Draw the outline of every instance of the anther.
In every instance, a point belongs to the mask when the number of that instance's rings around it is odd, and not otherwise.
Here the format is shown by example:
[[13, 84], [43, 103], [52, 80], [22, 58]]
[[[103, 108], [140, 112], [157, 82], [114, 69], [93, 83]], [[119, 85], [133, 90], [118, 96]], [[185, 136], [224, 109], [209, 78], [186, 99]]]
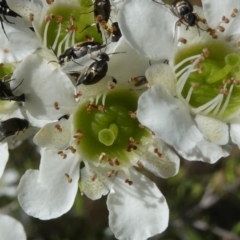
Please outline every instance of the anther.
[[63, 19], [63, 17], [61, 16], [57, 16], [57, 20], [55, 21], [59, 24], [62, 23]]
[[114, 170], [110, 171], [108, 174], [108, 178], [110, 178], [117, 172]]
[[154, 150], [154, 153], [158, 155], [158, 157], [162, 157], [162, 155], [158, 150], [156, 147]]
[[30, 23], [31, 22], [35, 21], [34, 20], [34, 14], [30, 13], [29, 16]]
[[70, 174], [65, 173], [66, 178], [67, 176], [68, 183], [71, 183], [72, 182], [72, 178], [68, 175]]
[[186, 39], [182, 37], [181, 37], [177, 40], [180, 42], [184, 44], [188, 43], [187, 42], [187, 39]]
[[55, 127], [59, 132], [62, 132], [62, 129], [60, 125], [58, 124], [56, 124]]
[[128, 112], [128, 113], [131, 118], [133, 119], [137, 119], [136, 113], [135, 113], [131, 111]]
[[54, 108], [57, 110], [61, 109], [59, 107], [59, 103], [58, 102], [54, 102]]
[[46, 2], [49, 6], [50, 5], [54, 3], [54, 0], [46, 0]]
[[72, 151], [70, 152], [74, 154], [76, 151], [76, 149], [72, 146], [68, 146], [67, 149], [68, 150]]
[[128, 179], [127, 180], [126, 178], [125, 183], [129, 184], [130, 187], [133, 183], [133, 182]]
[[141, 124], [137, 125], [140, 127], [138, 128], [144, 129], [145, 127], [145, 126]]
[[107, 158], [109, 159], [107, 160], [109, 165], [112, 166], [114, 165], [112, 159], [111, 158]]
[[221, 32], [224, 32], [225, 30], [226, 29], [222, 26], [218, 26], [218, 30]]
[[143, 164], [139, 161], [138, 160], [137, 165], [140, 169], [143, 169], [144, 168]]
[[120, 165], [120, 163], [117, 158], [114, 158], [113, 161], [114, 164], [118, 166]]
[[95, 173], [91, 178], [92, 181], [95, 181], [97, 178], [97, 174]]
[[79, 91], [78, 93], [74, 94], [74, 98], [78, 98], [82, 96], [82, 92]]
[[226, 23], [226, 24], [229, 23], [229, 19], [224, 16], [222, 17], [222, 21]]
[[102, 152], [99, 157], [100, 164], [102, 162], [106, 155], [106, 153]]

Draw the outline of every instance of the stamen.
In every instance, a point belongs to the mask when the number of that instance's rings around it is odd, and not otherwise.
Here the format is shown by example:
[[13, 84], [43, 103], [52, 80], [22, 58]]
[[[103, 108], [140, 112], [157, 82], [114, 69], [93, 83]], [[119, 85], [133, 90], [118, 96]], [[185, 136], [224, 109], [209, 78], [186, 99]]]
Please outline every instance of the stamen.
[[48, 29], [50, 22], [50, 18], [49, 20], [48, 16], [46, 16], [46, 23], [44, 31], [44, 35], [43, 44], [45, 46], [47, 46], [47, 35]]
[[229, 103], [230, 97], [231, 96], [234, 85], [233, 83], [230, 88], [229, 92], [222, 108], [219, 114], [218, 115], [219, 117], [223, 117], [222, 116], [226, 109]]
[[194, 89], [192, 85], [188, 92], [186, 99], [185, 98], [186, 102], [188, 102], [189, 103], [193, 90]]
[[62, 44], [71, 36], [71, 32], [68, 32], [67, 34], [61, 42], [59, 43], [58, 48], [57, 55], [59, 56], [61, 54], [62, 50]]
[[61, 23], [59, 23], [58, 26], [58, 31], [55, 39], [52, 47], [55, 51], [58, 42], [61, 31]]
[[174, 71], [175, 73], [177, 69], [185, 63], [192, 60], [200, 57], [201, 55], [200, 54], [198, 55], [192, 56], [185, 59], [176, 65], [175, 65], [173, 69], [174, 69]]

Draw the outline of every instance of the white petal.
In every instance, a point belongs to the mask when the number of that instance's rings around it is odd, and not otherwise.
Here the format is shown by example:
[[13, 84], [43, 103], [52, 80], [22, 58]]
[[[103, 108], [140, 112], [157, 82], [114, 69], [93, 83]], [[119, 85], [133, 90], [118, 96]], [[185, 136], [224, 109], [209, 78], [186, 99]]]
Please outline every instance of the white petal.
[[171, 12], [168, 7], [156, 3], [152, 1], [144, 0], [127, 0], [124, 4], [119, 13], [119, 24], [123, 35], [134, 49], [135, 49], [142, 54], [153, 60], [164, 59], [168, 58], [172, 51], [173, 45], [173, 33], [177, 19]]
[[24, 93], [25, 95], [25, 106], [33, 117], [43, 120], [55, 120], [66, 114], [71, 113], [76, 104], [74, 97], [74, 87], [72, 83], [68, 77], [60, 70], [54, 67], [43, 59], [34, 54], [24, 59], [20, 66], [14, 71], [12, 78], [17, 80], [15, 81], [11, 81], [11, 87], [14, 88], [22, 81], [21, 85], [13, 92], [17, 95]]
[[46, 124], [35, 136], [33, 140], [37, 145], [43, 148], [44, 147], [51, 148], [59, 150], [62, 150], [66, 148], [69, 144], [71, 136], [71, 126], [72, 122], [69, 122], [71, 121], [65, 119], [61, 119], [60, 121], [52, 123]]
[[[157, 145], [153, 146], [143, 155], [143, 159], [141, 160], [140, 161], [144, 168], [155, 174], [155, 175], [160, 177], [165, 178], [171, 177], [177, 174], [179, 170], [180, 160], [178, 156], [177, 156], [164, 142], [160, 141], [158, 142], [162, 142]], [[160, 155], [161, 156], [159, 156], [153, 151], [157, 148]]]
[[176, 86], [175, 88], [176, 80], [172, 71], [171, 67], [167, 64], [161, 63], [163, 64], [156, 64], [149, 67], [146, 72], [146, 77], [150, 84], [153, 85], [160, 84], [166, 89], [170, 92], [171, 95], [175, 96], [176, 92]]
[[210, 28], [216, 28], [221, 22], [221, 25], [225, 26], [226, 24], [223, 23], [222, 18], [223, 16], [227, 17], [231, 21], [227, 25], [231, 25], [232, 23], [231, 30], [231, 34], [235, 34], [240, 32], [239, 27], [239, 20], [240, 16], [238, 11], [237, 18], [233, 19], [232, 20], [231, 15], [232, 13], [234, 8], [238, 9], [239, 12], [240, 10], [240, 4], [239, 0], [221, 0], [221, 4], [219, 4], [219, 0], [202, 0], [203, 8], [206, 20]]
[[219, 145], [223, 145], [228, 144], [229, 140], [229, 131], [228, 126], [227, 124], [216, 119], [214, 119], [210, 117], [199, 115], [198, 114], [195, 118], [195, 120], [197, 124], [199, 129], [203, 134], [207, 140], [211, 142]]
[[167, 143], [173, 146], [181, 156], [188, 160], [197, 160], [214, 163], [220, 158], [229, 155], [230, 149], [227, 149], [206, 141], [202, 134], [198, 129], [190, 115], [189, 110], [182, 101], [173, 97], [164, 89], [160, 85], [154, 86], [146, 92], [140, 96], [139, 102], [139, 106], [137, 111], [137, 115], [140, 122], [155, 132], [156, 136], [157, 136]]
[[232, 123], [230, 126], [230, 134], [232, 142], [238, 145], [239, 149], [240, 147], [240, 124], [238, 123]]
[[108, 194], [107, 204], [109, 211], [109, 224], [117, 239], [126, 240], [145, 240], [148, 238], [164, 231], [168, 225], [169, 211], [168, 206], [164, 197], [156, 185], [143, 175], [132, 169], [131, 174], [131, 180], [133, 183], [130, 187], [125, 181], [126, 177], [120, 172], [118, 174], [114, 182], [113, 190]]
[[[41, 154], [41, 162], [39, 171], [37, 170], [28, 170], [21, 179], [18, 188], [18, 199], [21, 206], [26, 213], [31, 216], [44, 220], [56, 218], [67, 212], [72, 206], [78, 189], [79, 165], [78, 156], [68, 155], [66, 159], [64, 159], [53, 150], [42, 149]], [[73, 181], [69, 182], [65, 174], [68, 174]]]
[[36, 37], [35, 33], [28, 28], [28, 26], [24, 26], [23, 22], [21, 23], [22, 20], [18, 18], [18, 22], [14, 21], [12, 22], [16, 22], [14, 24], [4, 23], [3, 24], [6, 32], [7, 38], [5, 35], [2, 30], [2, 28], [0, 28], [0, 39], [1, 43], [0, 52], [0, 62], [3, 63], [8, 63], [22, 60], [28, 55], [33, 53], [37, 48], [41, 46], [41, 44], [37, 38]]
[[[138, 53], [127, 43], [125, 38], [123, 36], [119, 41], [117, 46], [115, 50], [115, 52], [121, 52], [118, 54], [114, 54], [111, 58], [108, 65], [109, 67], [108, 71], [108, 75], [112, 76], [116, 79], [118, 84], [122, 83], [126, 84], [129, 79], [133, 77], [136, 77], [144, 75], [145, 71], [149, 65], [149, 60]], [[131, 71], [128, 71], [130, 67]]]
[[3, 173], [9, 157], [8, 146], [8, 144], [6, 143], [0, 143], [0, 151], [1, 155], [0, 168], [0, 178], [2, 177]]
[[82, 192], [89, 198], [93, 200], [99, 199], [100, 198], [104, 195], [108, 194], [112, 179], [109, 178], [108, 175], [109, 170], [106, 168], [100, 168], [102, 167], [97, 168], [91, 165], [92, 166], [85, 165], [85, 166], [81, 171], [81, 192]]
[[0, 226], [1, 240], [26, 240], [26, 234], [22, 225], [20, 222], [9, 216], [0, 214]]

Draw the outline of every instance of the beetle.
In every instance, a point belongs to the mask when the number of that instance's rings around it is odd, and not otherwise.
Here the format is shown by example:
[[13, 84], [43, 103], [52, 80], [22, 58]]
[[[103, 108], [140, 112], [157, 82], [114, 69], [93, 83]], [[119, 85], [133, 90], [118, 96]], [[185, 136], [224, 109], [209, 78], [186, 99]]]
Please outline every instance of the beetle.
[[13, 93], [13, 91], [17, 88], [18, 88], [19, 84], [20, 86], [23, 80], [12, 90], [11, 90], [10, 86], [9, 81], [4, 81], [3, 77], [0, 81], [0, 100], [18, 101], [20, 101], [24, 102], [25, 100], [25, 95], [23, 94], [19, 96], [15, 96]]
[[6, 18], [6, 16], [10, 16], [15, 17], [19, 16], [18, 14], [11, 10], [8, 6], [6, 2], [6, 0], [0, 0], [0, 13], [1, 15], [2, 13], [2, 17], [0, 14], [0, 19], [2, 29], [6, 37], [8, 38], [6, 33], [5, 30], [3, 23], [4, 19], [7, 23], [11, 24], [15, 24], [11, 22]]
[[77, 80], [77, 86], [81, 84], [87, 85], [91, 85], [96, 83], [98, 82], [106, 76], [108, 69], [108, 63], [107, 63], [110, 59], [108, 54], [104, 53], [99, 53], [97, 57], [101, 60], [93, 59], [95, 62], [92, 63], [87, 69], [84, 74], [81, 74], [79, 78]]
[[86, 13], [82, 13], [80, 14], [85, 14], [89, 13], [94, 12], [95, 22], [96, 20], [96, 22], [90, 25], [88, 25], [80, 32], [82, 32], [88, 28], [92, 26], [97, 26], [98, 33], [101, 34], [101, 32], [99, 24], [100, 24], [103, 22], [108, 22], [109, 18], [110, 18], [111, 8], [110, 0], [95, 0], [93, 6], [94, 6], [94, 10]]
[[0, 122], [0, 142], [6, 138], [14, 135], [19, 133], [17, 132], [23, 131], [29, 128], [29, 123], [27, 120], [18, 118], [10, 118], [10, 119], [3, 121]]
[[68, 61], [72, 59], [78, 59], [82, 57], [83, 57], [89, 53], [99, 50], [102, 48], [103, 48], [107, 45], [103, 44], [101, 44], [97, 42], [91, 41], [86, 41], [84, 42], [76, 43], [75, 45], [65, 50], [65, 52], [58, 57], [58, 62], [61, 66], [64, 63], [66, 58], [67, 58]]
[[187, 0], [174, 0], [170, 6], [163, 3], [161, 3], [155, 0], [151, 0], [159, 4], [167, 6], [174, 15], [180, 19], [176, 22], [178, 23], [182, 23], [182, 21], [187, 28], [188, 29], [190, 25], [192, 27], [196, 25], [198, 29], [204, 30], [199, 27], [198, 23], [199, 19], [199, 18], [197, 14], [195, 13], [193, 13], [193, 7], [191, 3]]

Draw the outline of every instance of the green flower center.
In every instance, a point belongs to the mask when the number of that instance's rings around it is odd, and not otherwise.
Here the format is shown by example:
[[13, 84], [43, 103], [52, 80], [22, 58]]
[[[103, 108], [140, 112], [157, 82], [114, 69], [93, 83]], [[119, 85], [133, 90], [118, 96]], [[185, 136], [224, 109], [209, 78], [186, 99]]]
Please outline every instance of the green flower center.
[[109, 164], [112, 166], [109, 162], [117, 159], [116, 167], [119, 166], [123, 167], [131, 164], [131, 159], [135, 154], [139, 154], [141, 150], [141, 144], [143, 139], [150, 136], [149, 131], [141, 126], [136, 118], [135, 112], [137, 108], [137, 104], [138, 96], [134, 93], [128, 90], [113, 90], [107, 95], [104, 107], [102, 106], [93, 104], [81, 105], [74, 116], [74, 128], [77, 137], [77, 133], [81, 132], [82, 136], [78, 144], [78, 150], [83, 157], [87, 160], [93, 161], [94, 163]]
[[176, 77], [178, 80], [176, 85], [177, 87], [177, 95], [188, 103], [193, 114], [202, 114], [216, 118], [229, 123], [240, 111], [240, 55], [234, 50], [228, 47], [226, 43], [215, 40], [206, 44], [201, 44], [185, 48], [178, 53], [175, 60], [175, 66], [174, 68]]
[[68, 47], [72, 46], [76, 43], [81, 42], [86, 40], [85, 36], [91, 36], [96, 41], [101, 43], [102, 41], [101, 35], [98, 32], [96, 26], [86, 27], [91, 25], [95, 23], [93, 9], [93, 4], [91, 0], [81, 0], [79, 6], [67, 4], [53, 4], [53, 7], [50, 8], [45, 18], [45, 20], [42, 24], [40, 34], [43, 40], [43, 44], [48, 48], [52, 48], [56, 52], [58, 56], [65, 51]]

